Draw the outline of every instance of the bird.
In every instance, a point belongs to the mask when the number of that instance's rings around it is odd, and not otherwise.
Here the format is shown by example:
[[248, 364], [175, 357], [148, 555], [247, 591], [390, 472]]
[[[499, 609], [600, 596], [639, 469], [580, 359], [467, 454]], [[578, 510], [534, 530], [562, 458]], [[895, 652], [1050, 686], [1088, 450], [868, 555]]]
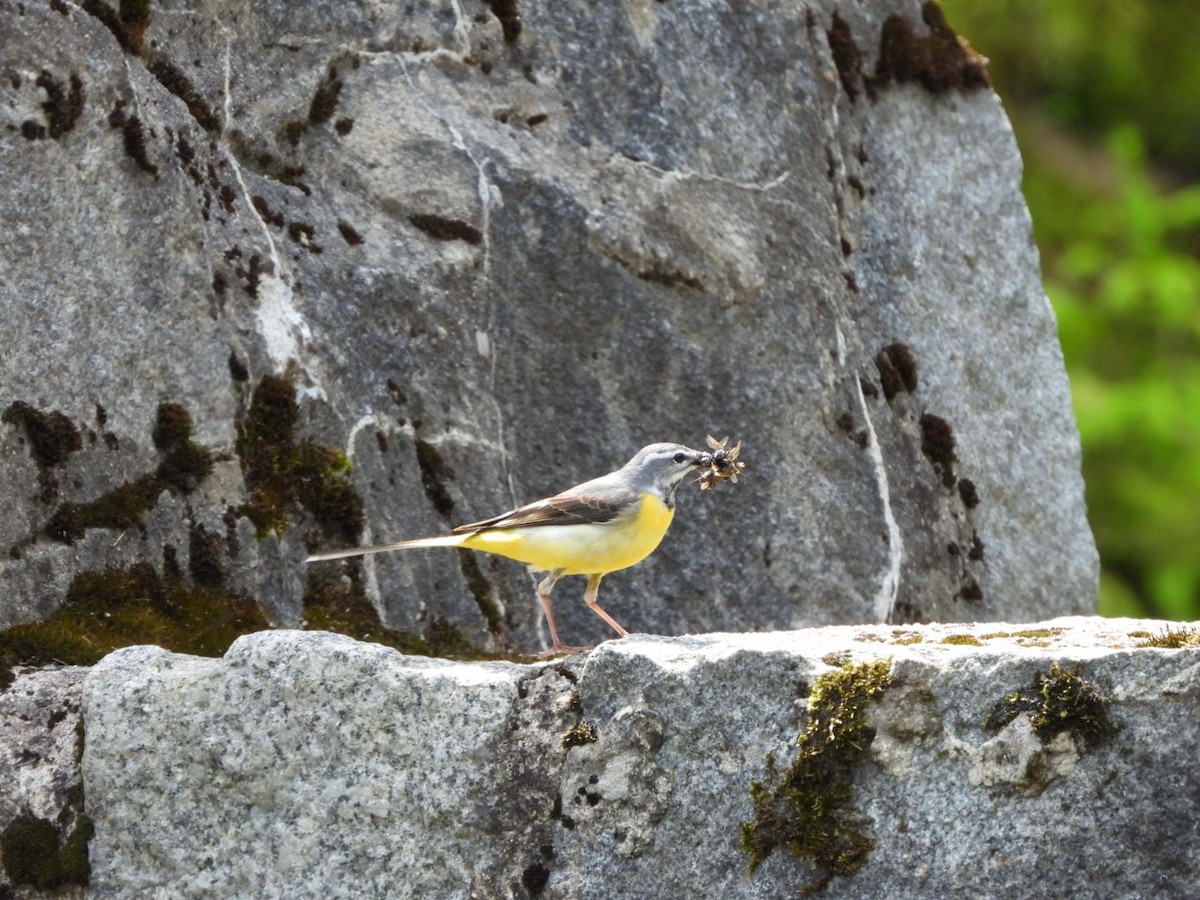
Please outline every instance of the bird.
[[628, 632], [596, 602], [600, 581], [605, 575], [638, 564], [657, 548], [674, 518], [676, 488], [690, 472], [713, 465], [713, 454], [675, 443], [661, 442], [642, 447], [621, 469], [491, 518], [453, 528], [450, 534], [312, 554], [305, 559], [306, 564], [397, 550], [438, 547], [466, 548], [500, 555], [525, 563], [532, 573], [546, 573], [536, 587], [552, 642], [544, 656], [582, 652], [592, 648], [568, 646], [561, 641], [553, 616], [551, 592], [562, 576], [586, 575], [585, 603], [623, 638]]

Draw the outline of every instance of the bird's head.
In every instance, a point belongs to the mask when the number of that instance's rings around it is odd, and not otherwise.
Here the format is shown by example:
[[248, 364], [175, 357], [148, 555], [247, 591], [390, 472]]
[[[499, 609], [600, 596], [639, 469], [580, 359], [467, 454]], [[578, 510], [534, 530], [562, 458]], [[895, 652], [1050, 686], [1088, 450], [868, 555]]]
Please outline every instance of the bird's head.
[[673, 502], [673, 495], [678, 485], [686, 475], [698, 468], [710, 465], [712, 456], [710, 452], [696, 450], [676, 443], [654, 443], [643, 448], [623, 467], [629, 478], [630, 486], [639, 493], [654, 493], [670, 506]]

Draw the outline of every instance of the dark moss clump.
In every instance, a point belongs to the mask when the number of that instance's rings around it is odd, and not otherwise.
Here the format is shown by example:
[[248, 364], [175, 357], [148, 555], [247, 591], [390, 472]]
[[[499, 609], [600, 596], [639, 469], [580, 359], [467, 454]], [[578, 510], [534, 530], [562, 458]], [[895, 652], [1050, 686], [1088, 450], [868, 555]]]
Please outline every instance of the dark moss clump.
[[300, 222], [293, 222], [288, 224], [287, 231], [292, 240], [298, 243], [311, 253], [318, 254], [323, 252], [323, 247], [315, 241], [315, 230], [311, 224]]
[[453, 469], [449, 466], [434, 445], [426, 441], [418, 439], [415, 443], [416, 456], [421, 475], [422, 486], [427, 498], [433, 506], [443, 517], [450, 518], [454, 510], [454, 501], [446, 485], [455, 478]]
[[158, 175], [158, 167], [150, 160], [147, 149], [147, 142], [145, 130], [139, 117], [135, 115], [127, 117], [123, 125], [123, 145], [126, 153], [137, 165], [140, 169], [154, 176]]
[[131, 25], [144, 27], [150, 23], [150, 0], [119, 0], [119, 20], [127, 26]]
[[231, 352], [229, 357], [228, 364], [231, 377], [235, 382], [242, 383], [249, 381], [250, 375], [249, 371], [245, 363], [239, 358], [235, 352]]
[[149, 0], [120, 0], [116, 19], [109, 25], [110, 29], [118, 29], [120, 33], [118, 37], [125, 49], [133, 53], [139, 53], [143, 50], [144, 34], [151, 21]]
[[272, 210], [265, 198], [258, 194], [251, 196], [251, 203], [262, 220], [267, 223], [282, 228], [286, 222], [283, 215]]
[[0, 687], [11, 681], [11, 666], [53, 662], [90, 666], [116, 648], [149, 642], [177, 652], [219, 657], [237, 636], [270, 627], [260, 609], [252, 600], [201, 585], [190, 585], [167, 565], [161, 577], [152, 565], [143, 561], [128, 568], [113, 568], [76, 575], [62, 604], [49, 619], [16, 627], [0, 633]]
[[79, 431], [65, 415], [57, 411], [44, 413], [21, 401], [10, 404], [0, 418], [4, 422], [22, 427], [30, 442], [31, 452], [39, 467], [48, 468], [64, 462], [70, 453], [82, 449], [82, 439]]
[[882, 28], [879, 54], [875, 73], [868, 83], [868, 89], [873, 98], [890, 83], [920, 82], [927, 90], [937, 94], [953, 88], [974, 89], [991, 88], [986, 59], [973, 50], [968, 42], [956, 34], [947, 22], [939, 5], [931, 0], [922, 6], [922, 18], [930, 32], [923, 35], [909, 19], [894, 13], [886, 19]]
[[159, 406], [151, 436], [155, 447], [166, 453], [191, 436], [193, 427], [191, 419], [185, 408], [179, 404], [165, 403]]
[[189, 113], [204, 130], [211, 132], [219, 130], [221, 122], [204, 97], [182, 70], [164, 56], [152, 54], [146, 61], [146, 68], [165, 88], [181, 100], [187, 108]]
[[80, 5], [82, 9], [102, 23], [114, 36], [122, 48], [127, 52], [135, 54], [140, 51], [140, 43], [136, 47], [128, 35], [117, 11], [101, 0], [80, 0]]
[[592, 743], [598, 740], [598, 733], [595, 725], [589, 722], [583, 721], [572, 726], [566, 731], [561, 740], [562, 749], [567, 749]]
[[212, 453], [190, 440], [192, 424], [189, 414], [180, 404], [164, 403], [159, 406], [152, 436], [160, 455], [160, 462], [155, 472], [126, 483], [95, 500], [87, 503], [64, 503], [56, 511], [43, 529], [43, 533], [55, 540], [71, 543], [82, 537], [88, 528], [105, 528], [122, 529], [139, 527], [164, 489], [179, 494], [190, 494], [212, 471]]
[[69, 832], [58, 856], [62, 884], [87, 885], [90, 880], [91, 872], [88, 845], [94, 834], [94, 827], [90, 817], [80, 812], [73, 828]]
[[856, 428], [857, 424], [853, 414], [848, 411], [844, 411], [839, 416], [836, 422], [837, 427], [846, 434], [862, 449], [866, 449], [869, 444], [869, 433], [866, 428]]
[[[250, 259], [248, 271], [238, 267], [234, 270], [239, 278], [245, 278], [248, 283], [245, 289], [250, 296], [257, 297], [257, 290], [260, 274], [261, 257], [256, 253]], [[217, 192], [217, 197], [223, 209], [230, 215], [234, 214], [237, 200], [237, 194], [229, 184], [222, 184]]]
[[1030, 687], [1007, 695], [995, 704], [984, 720], [983, 727], [989, 731], [999, 731], [1019, 715], [1027, 714], [1039, 739], [1047, 743], [1060, 733], [1069, 732], [1085, 747], [1095, 747], [1114, 735], [1118, 729], [1109, 716], [1106, 702], [1093, 685], [1079, 678], [1078, 669], [1069, 672], [1053, 662], [1048, 672], [1036, 674]]
[[668, 267], [652, 266], [641, 270], [631, 270], [636, 277], [645, 281], [670, 287], [685, 287], [697, 290], [704, 290], [706, 285], [698, 278], [678, 269]]
[[408, 217], [410, 223], [433, 238], [444, 241], [460, 240], [472, 245], [478, 245], [482, 243], [483, 233], [477, 228], [464, 221], [431, 214], [415, 214]]
[[518, 41], [523, 28], [517, 0], [486, 0], [493, 14], [500, 22], [505, 43], [513, 44]]
[[946, 420], [930, 413], [922, 414], [919, 422], [922, 433], [921, 451], [934, 468], [940, 473], [943, 484], [947, 487], [953, 487], [956, 481], [954, 465], [957, 460], [955, 453], [955, 440], [952, 428]]
[[191, 528], [189, 534], [188, 573], [195, 585], [216, 589], [220, 589], [226, 583], [226, 574], [221, 563], [222, 555], [222, 543], [220, 537], [196, 522]]
[[338, 107], [340, 95], [343, 86], [343, 82], [336, 68], [331, 66], [325, 78], [318, 87], [311, 101], [308, 116], [308, 122], [313, 125], [320, 125], [332, 118]]
[[83, 112], [85, 97], [82, 81], [78, 75], [73, 72], [69, 77], [69, 88], [65, 86], [47, 70], [42, 70], [35, 83], [45, 91], [48, 99], [42, 105], [48, 123], [47, 132], [51, 138], [57, 139], [73, 129]]
[[144, 46], [144, 35], [151, 21], [151, 9], [149, 0], [120, 0], [117, 19], [124, 38], [122, 45], [131, 52], [140, 54]]
[[523, 870], [521, 880], [522, 886], [533, 896], [539, 896], [544, 890], [550, 878], [550, 871], [543, 863], [532, 863]]
[[0, 417], [0, 421], [22, 428], [29, 442], [31, 454], [39, 469], [39, 477], [43, 502], [49, 502], [57, 492], [58, 482], [50, 470], [65, 461], [71, 453], [82, 449], [82, 438], [80, 432], [67, 416], [58, 411], [42, 412], [23, 402], [18, 401], [9, 405]]
[[68, 502], [60, 505], [42, 529], [42, 533], [54, 540], [69, 544], [82, 538], [89, 528], [108, 528], [121, 530], [141, 526], [146, 513], [155, 505], [161, 489], [154, 477], [148, 475], [118, 487], [94, 501], [83, 503]]
[[968, 559], [974, 562], [983, 562], [985, 553], [985, 545], [978, 536], [977, 532], [973, 532], [971, 542], [968, 551]]
[[357, 230], [343, 220], [338, 220], [337, 224], [339, 231], [348, 246], [355, 246], [363, 243], [363, 237]]
[[87, 845], [94, 831], [91, 821], [85, 814], [79, 816], [74, 827], [60, 845], [59, 827], [48, 821], [28, 814], [15, 818], [0, 834], [0, 860], [9, 879], [14, 886], [50, 890], [70, 885], [87, 885], [90, 879], [90, 868]]
[[299, 412], [292, 383], [284, 377], [264, 376], [254, 391], [248, 409], [239, 419], [236, 448], [251, 496], [239, 511], [254, 522], [261, 536], [272, 530], [280, 534], [286, 527], [289, 517], [300, 507], [312, 513], [323, 536], [342, 544], [351, 544], [357, 540], [364, 523], [362, 501], [348, 479], [350, 462], [344, 453], [322, 446], [310, 437], [297, 441], [295, 435]]
[[982, 588], [974, 577], [966, 576], [963, 581], [956, 595], [956, 598], [968, 602], [978, 602], [982, 601], [984, 596]]
[[972, 480], [965, 478], [961, 478], [958, 482], [958, 486], [959, 494], [964, 506], [968, 509], [975, 509], [979, 504], [980, 500], [976, 486]]
[[917, 364], [908, 346], [899, 342], [894, 342], [878, 351], [875, 361], [880, 377], [880, 383], [885, 397], [889, 402], [902, 392], [914, 393], [918, 386]]
[[889, 660], [872, 662], [846, 665], [817, 679], [810, 697], [807, 722], [797, 739], [798, 753], [789, 770], [780, 774], [772, 757], [768, 757], [766, 776], [750, 786], [755, 810], [753, 820], [742, 824], [741, 845], [749, 857], [751, 872], [780, 845], [791, 855], [807, 857], [816, 863], [821, 875], [805, 891], [821, 890], [833, 876], [851, 874], [863, 866], [874, 842], [861, 830], [866, 823], [852, 809], [854, 798], [853, 773], [864, 758], [875, 735], [867, 720], [867, 707], [889, 687]]
[[827, 41], [843, 88], [853, 102], [863, 91], [862, 80], [862, 66], [863, 60], [861, 52], [854, 40], [849, 24], [835, 11], [833, 15], [832, 26], [826, 33]]
[[278, 133], [279, 139], [293, 146], [296, 146], [309, 128], [308, 120], [295, 119], [287, 122], [280, 126]]

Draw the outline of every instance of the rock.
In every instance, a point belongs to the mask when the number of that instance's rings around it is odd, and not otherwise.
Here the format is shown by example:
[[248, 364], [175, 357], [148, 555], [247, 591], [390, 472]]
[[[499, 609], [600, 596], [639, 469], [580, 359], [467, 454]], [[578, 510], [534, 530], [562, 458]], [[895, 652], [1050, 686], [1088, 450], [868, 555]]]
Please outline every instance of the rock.
[[[827, 897], [1021, 896], [1040, 897], [1185, 896], [1200, 876], [1200, 845], [1194, 832], [1200, 793], [1194, 750], [1200, 669], [1197, 626], [1174, 629], [1176, 650], [1142, 646], [1165, 632], [1158, 622], [1065, 618], [1034, 624], [838, 627], [768, 634], [654, 638], [639, 636], [603, 645], [587, 656], [532, 666], [419, 659], [326, 633], [268, 632], [239, 639], [222, 660], [197, 659], [142, 646], [114, 652], [88, 674], [83, 697], [87, 739], [83, 763], [88, 812], [95, 820], [92, 891], [99, 897], [140, 897], [160, 889], [174, 896], [655, 898], [668, 896], [779, 897], [825, 882]], [[798, 820], [775, 791], [796, 760], [828, 777], [799, 787], [803, 809], [820, 799], [823, 816]], [[748, 822], [761, 850], [774, 837], [753, 873], [741, 841]], [[791, 856], [786, 841], [810, 848], [810, 854]]]
[[84, 747], [80, 706], [85, 668], [68, 667], [18, 672], [12, 683], [0, 690], [0, 782], [5, 788], [0, 793], [0, 896], [22, 896], [31, 888], [56, 889], [55, 897], [83, 896], [80, 886], [88, 883], [87, 842], [91, 835], [91, 822], [83, 813], [84, 799], [79, 757]]
[[[49, 616], [80, 574], [143, 564], [188, 571], [196, 530], [221, 537], [217, 566], [230, 593], [255, 596], [274, 623], [301, 623], [304, 600], [336, 581], [378, 609], [386, 626], [423, 635], [446, 620], [481, 646], [539, 648], [545, 637], [528, 578], [516, 563], [447, 552], [392, 554], [316, 573], [301, 566], [305, 550], [439, 533], [616, 468], [645, 442], [731, 434], [746, 441], [747, 479], [710, 495], [684, 490], [675, 528], [651, 562], [606, 581], [604, 605], [630, 629], [668, 634], [869, 621], [1029, 619], [1095, 609], [1098, 563], [1085, 515], [1077, 436], [1053, 316], [1041, 287], [1014, 139], [982, 64], [930, 6], [879, 0], [857, 5], [533, 4], [467, 2], [449, 7], [218, 1], [181, 13], [97, 1], [22, 5], [0, 40], [6, 71], [0, 90], [0, 212], [8, 224], [0, 300], [9, 336], [0, 377], [17, 407], [0, 426], [0, 497], [5, 503], [2, 625]], [[147, 490], [168, 455], [154, 440], [163, 403], [185, 409], [213, 466], [204, 477]], [[566, 588], [559, 606], [564, 638], [590, 644], [611, 634]], [[257, 408], [276, 413], [266, 467], [254, 463]], [[50, 423], [57, 445], [37, 441], [26, 408]], [[84, 505], [94, 513], [72, 533], [63, 513]]]
[[[125, 896], [161, 883], [178, 896], [270, 896], [319, 891], [328, 896], [394, 896], [400, 879], [413, 896], [449, 896], [467, 883], [499, 884], [512, 873], [511, 853], [522, 838], [533, 862], [558, 828], [548, 817], [556, 771], [566, 753], [559, 737], [580, 716], [570, 711], [574, 675], [566, 665], [523, 667], [502, 663], [465, 665], [413, 657], [337, 635], [282, 631], [239, 638], [223, 660], [199, 659], [144, 646], [117, 652], [95, 668], [86, 704], [89, 735], [84, 764], [89, 788], [98, 792], [88, 806], [111, 827], [137, 807], [146, 818], [92, 842], [93, 887], [100, 896]], [[161, 716], [177, 704], [192, 711], [175, 722], [190, 737], [173, 749]], [[166, 765], [147, 781], [132, 780], [117, 758]], [[169, 874], [142, 856], [154, 843], [169, 849]], [[431, 837], [444, 831], [462, 835], [470, 847], [436, 846]], [[212, 814], [229, 803], [238, 811], [231, 819]], [[160, 792], [164, 778], [172, 783], [169, 803]], [[427, 725], [442, 737], [431, 743]]]

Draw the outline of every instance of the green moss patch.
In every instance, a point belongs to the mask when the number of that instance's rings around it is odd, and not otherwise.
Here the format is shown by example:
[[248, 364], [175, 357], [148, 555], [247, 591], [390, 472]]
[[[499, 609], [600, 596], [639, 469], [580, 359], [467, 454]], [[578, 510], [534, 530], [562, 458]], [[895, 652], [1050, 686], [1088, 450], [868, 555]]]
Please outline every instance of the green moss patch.
[[251, 599], [200, 586], [190, 586], [166, 565], [167, 574], [160, 576], [150, 564], [142, 562], [127, 568], [112, 568], [75, 576], [64, 602], [48, 620], [15, 627], [0, 634], [0, 689], [12, 681], [12, 665], [35, 665], [53, 662], [89, 666], [119, 647], [151, 643], [173, 651], [206, 656], [221, 656], [238, 636], [270, 627], [264, 615]]
[[69, 885], [87, 885], [90, 878], [90, 865], [88, 855], [88, 845], [94, 830], [90, 819], [85, 815], [79, 816], [73, 829], [62, 840], [57, 826], [44, 819], [26, 815], [15, 818], [0, 834], [0, 860], [9, 879], [14, 886], [49, 890]]
[[1061, 634], [1065, 629], [1056, 627], [1054, 628], [1034, 628], [1015, 631], [995, 632], [986, 633], [980, 636], [982, 640], [1007, 639], [1029, 640], [1034, 639], [1049, 639]]
[[765, 778], [750, 785], [755, 818], [741, 824], [741, 846], [749, 857], [751, 873], [779, 846], [792, 855], [807, 857], [816, 863], [821, 874], [804, 892], [823, 889], [834, 875], [850, 875], [863, 866], [874, 842], [862, 831], [866, 821], [854, 811], [854, 774], [873, 742], [874, 732], [867, 721], [867, 708], [890, 686], [889, 660], [864, 663], [848, 663], [816, 680], [809, 702], [807, 721], [797, 739], [798, 752], [790, 767], [781, 774], [772, 756], [767, 757]]
[[1071, 732], [1084, 747], [1095, 747], [1114, 735], [1118, 729], [1108, 714], [1107, 703], [1094, 686], [1079, 677], [1078, 670], [1068, 671], [1053, 663], [1048, 672], [1036, 674], [1029, 688], [1012, 692], [996, 703], [986, 717], [982, 727], [989, 731], [998, 731], [1022, 714], [1027, 714], [1039, 739], [1044, 743], [1064, 732]]
[[1152, 635], [1146, 632], [1136, 633], [1131, 633], [1131, 637], [1140, 636], [1144, 639], [1138, 641], [1136, 646], [1141, 648], [1150, 647], [1171, 649], [1192, 648], [1200, 648], [1200, 628], [1189, 626], [1183, 626], [1177, 629], [1168, 625], [1162, 632]]
[[269, 375], [261, 380], [252, 395], [248, 409], [239, 419], [236, 447], [251, 498], [237, 511], [254, 521], [261, 539], [271, 532], [283, 533], [291, 516], [301, 508], [312, 514], [323, 536], [343, 545], [355, 543], [361, 533], [364, 521], [362, 502], [349, 480], [350, 461], [344, 453], [321, 445], [311, 438], [296, 439], [299, 411], [293, 384], [285, 378]]
[[561, 746], [566, 749], [592, 743], [598, 740], [598, 732], [595, 725], [589, 722], [583, 721], [572, 726], [566, 731], [561, 740]]
[[966, 634], [956, 634], [943, 637], [939, 643], [951, 645], [972, 646], [982, 646], [982, 641], [978, 638], [972, 635]]

